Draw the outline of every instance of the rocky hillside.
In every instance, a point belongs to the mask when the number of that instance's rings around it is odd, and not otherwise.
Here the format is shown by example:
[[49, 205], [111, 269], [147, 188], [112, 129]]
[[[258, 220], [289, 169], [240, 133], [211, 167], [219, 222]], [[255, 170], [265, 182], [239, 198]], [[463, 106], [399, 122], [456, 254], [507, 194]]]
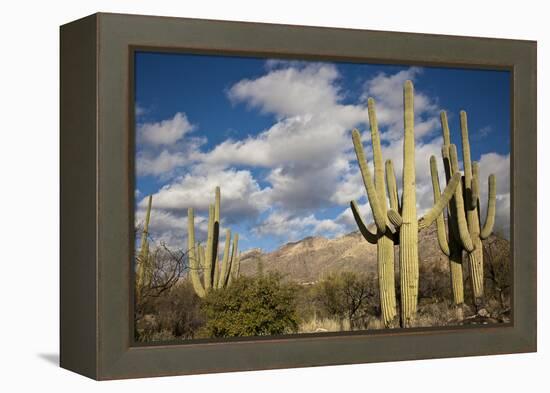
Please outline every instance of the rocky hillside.
[[[302, 283], [312, 283], [318, 280], [330, 272], [338, 271], [376, 272], [376, 245], [369, 244], [358, 231], [333, 239], [329, 239], [321, 237], [308, 237], [298, 242], [288, 243], [271, 253], [264, 253], [257, 248], [243, 253], [241, 259], [241, 274], [254, 275], [261, 269], [265, 272], [274, 271], [279, 272]], [[448, 270], [448, 263], [446, 258], [441, 252], [437, 240], [436, 226], [434, 225], [420, 232], [419, 237], [419, 251], [421, 264], [425, 267], [436, 266], [443, 270]], [[492, 235], [487, 241], [502, 243], [501, 248], [509, 248], [509, 241]], [[396, 272], [397, 264], [398, 247], [396, 247]]]

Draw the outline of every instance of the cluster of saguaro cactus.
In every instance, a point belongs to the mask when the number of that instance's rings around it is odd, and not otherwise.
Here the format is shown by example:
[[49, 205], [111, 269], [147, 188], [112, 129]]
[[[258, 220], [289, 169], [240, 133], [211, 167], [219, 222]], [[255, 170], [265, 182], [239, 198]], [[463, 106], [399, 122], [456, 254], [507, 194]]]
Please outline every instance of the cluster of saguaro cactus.
[[139, 295], [139, 293], [145, 284], [146, 285], [150, 282], [152, 274], [152, 269], [149, 256], [149, 242], [148, 238], [149, 234], [149, 226], [152, 203], [152, 195], [149, 195], [144, 225], [141, 236], [140, 250], [137, 259], [136, 286]]
[[[467, 252], [468, 257], [474, 304], [478, 310], [484, 306], [483, 267], [483, 251], [482, 240], [488, 238], [493, 229], [496, 209], [496, 179], [492, 173], [488, 178], [488, 203], [486, 220], [482, 230], [480, 229], [479, 194], [479, 163], [472, 163], [471, 158], [466, 112], [461, 111], [460, 116], [463, 155], [464, 173], [462, 185], [458, 186], [447, 210], [447, 220], [448, 232], [446, 234], [443, 213], [437, 220], [438, 239], [442, 252], [449, 257], [453, 295], [460, 319], [464, 298], [462, 264], [462, 256], [463, 250]], [[443, 132], [443, 142], [442, 153], [447, 181], [451, 173], [459, 172], [456, 146], [450, 143], [450, 135], [446, 113], [441, 112], [441, 121]], [[431, 162], [432, 182], [435, 201], [439, 198], [439, 187], [437, 167], [435, 161], [435, 157], [431, 156]]]
[[239, 272], [240, 264], [238, 249], [238, 234], [235, 234], [231, 245], [231, 232], [228, 228], [226, 232], [224, 250], [221, 266], [218, 261], [219, 230], [220, 222], [220, 204], [221, 200], [220, 187], [216, 187], [215, 194], [215, 203], [209, 206], [209, 215], [207, 237], [206, 245], [200, 244], [195, 242], [194, 213], [193, 207], [188, 209], [188, 254], [191, 279], [194, 290], [199, 297], [204, 297], [210, 290], [215, 289], [224, 288], [231, 284], [231, 281], [238, 276]]
[[[439, 216], [454, 194], [461, 178], [460, 172], [454, 173], [444, 191], [425, 216], [418, 220], [416, 209], [415, 141], [414, 136], [414, 89], [411, 81], [406, 81], [404, 88], [404, 124], [403, 161], [403, 181], [402, 202], [399, 206], [397, 193], [391, 161], [386, 163], [386, 175], [388, 179], [388, 187], [390, 208], [384, 216], [386, 198], [384, 189], [376, 188], [372, 181], [360, 140], [360, 135], [356, 129], [353, 133], [353, 139], [356, 153], [377, 228], [377, 235], [387, 233], [388, 223], [392, 224], [395, 230], [399, 235], [399, 259], [401, 300], [400, 304], [401, 326], [406, 327], [410, 326], [416, 311], [418, 294], [419, 267], [418, 262], [418, 231], [432, 224]], [[376, 237], [368, 232], [362, 220], [358, 220], [358, 226], [366, 238], [376, 239]], [[388, 252], [378, 253], [378, 260], [379, 266], [385, 262]], [[352, 206], [356, 219], [360, 217], [353, 201]], [[378, 142], [378, 147], [374, 147], [373, 151], [379, 149], [379, 139], [376, 143], [373, 137], [373, 146]], [[376, 153], [375, 159], [381, 160], [380, 154]], [[369, 111], [375, 112], [372, 102]], [[377, 169], [381, 172], [380, 162]]]

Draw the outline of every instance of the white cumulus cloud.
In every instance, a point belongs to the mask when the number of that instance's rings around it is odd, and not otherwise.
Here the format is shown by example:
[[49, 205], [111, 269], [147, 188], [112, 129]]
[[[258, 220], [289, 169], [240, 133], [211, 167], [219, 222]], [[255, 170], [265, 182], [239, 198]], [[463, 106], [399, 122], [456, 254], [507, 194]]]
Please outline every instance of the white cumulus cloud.
[[177, 112], [173, 118], [153, 123], [145, 123], [138, 126], [137, 132], [140, 142], [156, 146], [173, 144], [177, 142], [186, 134], [192, 131], [196, 127], [190, 123], [185, 113]]

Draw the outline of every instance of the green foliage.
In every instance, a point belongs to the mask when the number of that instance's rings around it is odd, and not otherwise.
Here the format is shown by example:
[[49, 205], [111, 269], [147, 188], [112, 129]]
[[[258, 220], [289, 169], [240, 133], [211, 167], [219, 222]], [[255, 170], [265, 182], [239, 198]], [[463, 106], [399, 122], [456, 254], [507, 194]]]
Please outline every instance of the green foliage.
[[210, 292], [203, 300], [202, 310], [204, 311], [207, 321], [202, 333], [203, 336], [214, 337], [257, 336], [286, 334], [298, 331], [298, 318], [296, 310], [295, 291], [294, 285], [282, 283], [280, 275], [272, 274], [266, 274], [259, 277], [240, 277], [234, 280], [231, 286]]

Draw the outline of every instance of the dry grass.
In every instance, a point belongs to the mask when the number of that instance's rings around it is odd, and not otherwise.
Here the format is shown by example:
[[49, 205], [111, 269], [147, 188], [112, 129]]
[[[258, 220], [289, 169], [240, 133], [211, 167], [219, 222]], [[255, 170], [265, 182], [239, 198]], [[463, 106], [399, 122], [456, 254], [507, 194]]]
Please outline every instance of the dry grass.
[[348, 331], [350, 330], [349, 321], [343, 320], [341, 324], [337, 319], [327, 318], [318, 318], [314, 316], [313, 318], [307, 321], [302, 322], [299, 327], [298, 332], [301, 333], [316, 333], [331, 332]]
[[[417, 315], [413, 323], [413, 327], [427, 327], [450, 326], [461, 324], [457, 319], [457, 312], [455, 307], [447, 299], [442, 301], [434, 302], [429, 302], [421, 301], [418, 307]], [[468, 305], [463, 305], [464, 308], [463, 313], [465, 317], [471, 315], [473, 312]]]
[[370, 330], [376, 330], [383, 329], [385, 328], [384, 324], [380, 318], [374, 318], [374, 317], [370, 319], [367, 325], [367, 329]]

